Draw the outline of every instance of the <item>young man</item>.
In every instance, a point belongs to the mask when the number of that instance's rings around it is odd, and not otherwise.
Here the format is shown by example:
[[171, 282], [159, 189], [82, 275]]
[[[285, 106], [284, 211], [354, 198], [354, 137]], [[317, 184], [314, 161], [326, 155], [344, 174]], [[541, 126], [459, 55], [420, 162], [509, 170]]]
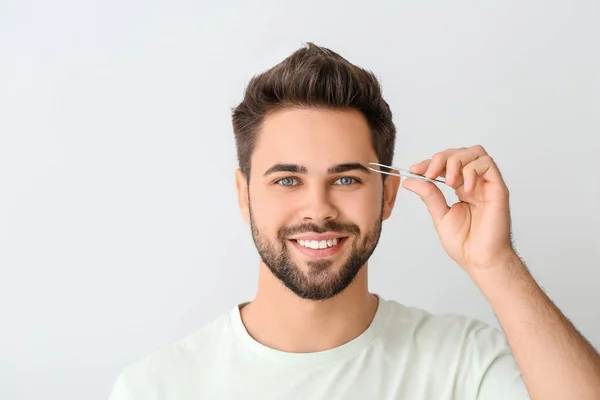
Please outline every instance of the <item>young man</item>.
[[368, 292], [367, 263], [377, 244], [383, 221], [391, 215], [401, 179], [371, 171], [369, 162], [391, 165], [395, 140], [395, 129], [389, 107], [383, 99], [376, 78], [330, 50], [309, 44], [270, 70], [252, 79], [241, 104], [232, 112], [239, 162], [236, 179], [241, 215], [249, 224], [260, 258], [258, 291], [253, 301], [238, 306], [186, 338], [125, 368], [114, 386], [111, 400], [213, 399], [514, 399], [600, 399], [600, 356], [543, 293], [513, 249], [510, 238], [509, 192], [494, 162], [482, 146], [445, 150], [410, 168], [414, 172], [431, 178], [445, 176], [447, 184], [455, 189], [460, 202], [449, 208], [441, 191], [433, 183], [406, 179], [401, 185], [420, 196], [426, 204], [446, 253], [469, 274], [492, 306], [505, 333], [474, 319], [453, 315], [434, 315], [416, 308], [410, 308]]

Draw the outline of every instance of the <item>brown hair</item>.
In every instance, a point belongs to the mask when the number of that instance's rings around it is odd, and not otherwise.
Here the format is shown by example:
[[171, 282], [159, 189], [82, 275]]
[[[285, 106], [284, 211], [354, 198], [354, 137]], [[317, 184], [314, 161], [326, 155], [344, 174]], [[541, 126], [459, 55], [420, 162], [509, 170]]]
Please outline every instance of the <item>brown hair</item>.
[[309, 42], [306, 46], [298, 50], [274, 67], [251, 79], [245, 91], [243, 101], [232, 111], [232, 120], [235, 137], [239, 167], [249, 181], [251, 167], [250, 162], [258, 133], [267, 114], [287, 108], [307, 108], [332, 110], [345, 109], [356, 109], [364, 115], [371, 130], [371, 138], [379, 163], [390, 165], [393, 159], [396, 131], [389, 105], [382, 97], [380, 85], [374, 74], [351, 63], [333, 51]]

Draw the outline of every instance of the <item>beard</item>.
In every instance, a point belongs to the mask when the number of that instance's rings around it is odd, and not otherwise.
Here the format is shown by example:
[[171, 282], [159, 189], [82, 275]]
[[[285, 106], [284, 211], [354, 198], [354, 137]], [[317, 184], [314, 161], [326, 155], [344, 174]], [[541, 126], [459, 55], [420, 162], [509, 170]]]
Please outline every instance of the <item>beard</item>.
[[[361, 235], [361, 231], [357, 225], [328, 220], [321, 225], [310, 223], [304, 223], [279, 229], [276, 240], [270, 240], [261, 233], [257, 226], [250, 205], [250, 222], [253, 240], [263, 262], [275, 276], [290, 290], [298, 296], [304, 299], [315, 300], [327, 300], [340, 293], [353, 282], [358, 273], [372, 255], [378, 243], [382, 227], [383, 202], [382, 201], [380, 215], [369, 231]], [[353, 237], [352, 246], [348, 257], [337, 270], [333, 267], [334, 261], [327, 259], [307, 261], [308, 272], [304, 273], [298, 264], [292, 260], [288, 242], [291, 235], [310, 232], [317, 233], [323, 233], [331, 231]]]

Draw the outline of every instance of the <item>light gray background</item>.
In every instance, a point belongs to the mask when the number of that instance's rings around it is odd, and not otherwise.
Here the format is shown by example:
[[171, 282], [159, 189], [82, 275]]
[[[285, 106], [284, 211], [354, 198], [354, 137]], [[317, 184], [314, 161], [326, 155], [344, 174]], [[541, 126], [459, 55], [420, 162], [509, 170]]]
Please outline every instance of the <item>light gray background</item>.
[[[374, 71], [380, 78], [398, 128], [396, 165], [407, 166], [445, 148], [483, 144], [496, 160], [511, 190], [515, 245], [542, 286], [594, 345], [600, 347], [600, 255], [598, 162], [600, 153], [600, 7], [598, 1], [472, 1], [468, 2], [362, 1], [229, 2], [219, 6], [199, 1], [63, 1], [1, 1], [0, 6], [0, 399], [106, 399], [121, 367], [188, 334], [255, 293], [257, 258], [248, 227], [240, 219], [234, 185], [235, 151], [230, 115], [251, 75], [267, 69], [310, 40], [333, 49], [355, 63]], [[438, 312], [458, 312], [497, 325], [493, 312], [468, 277], [443, 253], [423, 203], [412, 193], [401, 190], [393, 216], [386, 224], [370, 270], [371, 289], [384, 297]]]

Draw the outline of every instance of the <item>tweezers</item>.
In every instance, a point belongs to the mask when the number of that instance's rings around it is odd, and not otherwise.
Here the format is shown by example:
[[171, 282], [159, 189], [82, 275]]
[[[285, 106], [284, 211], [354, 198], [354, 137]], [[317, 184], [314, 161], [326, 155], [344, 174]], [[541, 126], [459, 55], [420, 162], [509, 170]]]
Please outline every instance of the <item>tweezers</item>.
[[444, 178], [439, 177], [432, 179], [426, 177], [422, 175], [413, 173], [407, 170], [381, 164], [371, 162], [370, 165], [374, 165], [386, 168], [391, 170], [395, 170], [400, 173], [387, 172], [380, 169], [376, 169], [369, 167], [369, 169], [375, 172], [400, 177], [404, 177], [410, 179], [414, 179], [421, 180], [434, 183], [446, 183]]

